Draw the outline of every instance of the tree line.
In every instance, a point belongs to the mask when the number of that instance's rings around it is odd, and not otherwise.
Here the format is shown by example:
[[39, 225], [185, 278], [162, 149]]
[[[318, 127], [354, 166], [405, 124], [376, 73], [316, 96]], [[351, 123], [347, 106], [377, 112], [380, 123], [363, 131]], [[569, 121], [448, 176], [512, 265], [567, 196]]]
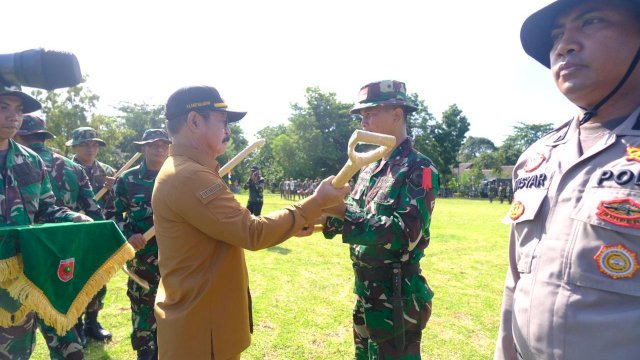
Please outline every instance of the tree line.
[[[359, 117], [348, 114], [354, 104], [339, 102], [335, 93], [323, 92], [318, 87], [306, 88], [305, 103], [291, 105], [291, 115], [286, 123], [265, 127], [257, 132], [257, 137], [266, 139], [266, 145], [236, 167], [231, 176], [241, 182], [248, 177], [251, 165], [259, 165], [263, 171], [263, 176], [274, 184], [285, 178], [304, 179], [323, 178], [337, 173], [346, 161], [348, 140], [353, 132], [360, 127]], [[431, 158], [441, 175], [443, 187], [457, 188], [459, 179], [452, 175], [459, 162], [473, 162], [474, 168], [499, 170], [500, 166], [514, 164], [521, 152], [551, 128], [551, 124], [528, 125], [521, 123], [514, 128], [514, 132], [498, 148], [490, 139], [466, 136], [470, 125], [469, 121], [457, 104], [450, 105], [438, 120], [430, 111], [428, 107], [416, 93], [411, 93], [410, 100], [420, 108], [407, 117], [407, 128], [417, 150]], [[121, 102], [116, 108], [118, 115], [104, 115], [96, 112], [99, 96], [83, 86], [79, 85], [68, 89], [51, 91], [35, 90], [30, 93], [43, 104], [42, 112], [47, 122], [47, 129], [58, 137], [47, 141], [47, 145], [63, 155], [71, 155], [72, 150], [64, 145], [74, 128], [88, 126], [95, 128], [108, 145], [98, 153], [98, 159], [119, 169], [135, 152], [133, 141], [139, 140], [147, 128], [164, 128], [163, 105]], [[218, 159], [222, 165], [249, 144], [241, 127], [235, 123], [230, 125], [231, 139], [226, 153]], [[359, 145], [358, 151], [367, 151], [366, 145]]]

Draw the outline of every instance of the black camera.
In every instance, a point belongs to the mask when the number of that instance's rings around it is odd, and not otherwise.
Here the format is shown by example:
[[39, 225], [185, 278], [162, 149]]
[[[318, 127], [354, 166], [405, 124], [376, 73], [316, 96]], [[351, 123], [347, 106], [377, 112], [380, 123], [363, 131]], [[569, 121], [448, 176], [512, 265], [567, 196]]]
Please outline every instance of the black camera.
[[82, 82], [82, 76], [77, 58], [74, 54], [66, 52], [50, 50], [40, 48], [9, 54], [0, 54], [0, 86], [6, 87], [19, 86], [24, 86], [49, 90], [74, 86]]

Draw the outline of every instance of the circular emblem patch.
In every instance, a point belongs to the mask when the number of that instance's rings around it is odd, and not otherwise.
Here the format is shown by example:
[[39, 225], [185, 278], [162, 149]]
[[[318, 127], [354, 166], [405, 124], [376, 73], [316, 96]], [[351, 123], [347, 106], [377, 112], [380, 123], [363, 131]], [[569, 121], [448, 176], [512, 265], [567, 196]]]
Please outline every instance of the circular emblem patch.
[[639, 267], [636, 253], [632, 251], [622, 244], [616, 245], [603, 245], [594, 257], [600, 272], [614, 279], [623, 278], [633, 278]]
[[539, 168], [544, 162], [546, 158], [543, 154], [539, 153], [536, 153], [536, 154], [530, 157], [527, 161], [524, 168], [525, 172], [532, 172]]
[[509, 211], [509, 215], [512, 220], [516, 220], [524, 213], [525, 209], [525, 207], [523, 203], [519, 201], [515, 201], [512, 205]]

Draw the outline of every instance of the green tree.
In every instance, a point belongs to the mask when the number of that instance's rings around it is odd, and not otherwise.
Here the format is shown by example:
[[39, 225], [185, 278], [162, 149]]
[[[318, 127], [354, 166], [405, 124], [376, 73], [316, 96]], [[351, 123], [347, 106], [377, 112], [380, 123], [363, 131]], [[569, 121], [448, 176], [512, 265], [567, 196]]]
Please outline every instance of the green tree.
[[515, 126], [513, 134], [507, 137], [501, 146], [499, 151], [505, 165], [515, 165], [521, 153], [538, 140], [545, 134], [553, 129], [553, 124], [549, 123], [541, 124], [526, 124], [521, 122]]
[[47, 127], [49, 131], [56, 135], [55, 139], [48, 140], [48, 146], [63, 154], [68, 153], [70, 149], [65, 146], [65, 142], [71, 138], [71, 132], [78, 127], [86, 126], [90, 126], [89, 121], [91, 115], [94, 111], [99, 100], [99, 96], [94, 94], [82, 84], [62, 90], [55, 90], [51, 91], [39, 90], [33, 90], [30, 94], [40, 101], [43, 105], [42, 112], [47, 122]]
[[448, 109], [444, 111], [440, 121], [434, 121], [432, 117], [427, 116], [420, 120], [414, 130], [415, 141], [415, 145], [418, 150], [430, 158], [434, 163], [441, 175], [443, 183], [447, 183], [452, 175], [451, 167], [456, 167], [458, 163], [457, 156], [467, 133], [469, 129], [469, 122], [457, 105], [453, 104]]
[[323, 93], [316, 87], [306, 88], [306, 105], [295, 104], [291, 106], [293, 113], [289, 119], [290, 123], [286, 130], [287, 137], [277, 137], [282, 142], [287, 141], [288, 145], [281, 144], [280, 150], [282, 155], [286, 154], [291, 157], [282, 159], [287, 166], [283, 166], [284, 176], [302, 179], [306, 178], [325, 177], [337, 173], [346, 161], [348, 141], [353, 131], [358, 128], [358, 124], [349, 113], [354, 104], [337, 102], [335, 93]]
[[488, 153], [498, 150], [494, 143], [490, 140], [486, 138], [482, 137], [478, 137], [468, 136], [460, 149], [459, 158], [459, 162], [469, 162], [476, 158], [482, 154]]
[[164, 105], [152, 105], [144, 103], [125, 103], [120, 104], [116, 109], [122, 114], [118, 116], [119, 123], [123, 125], [122, 129], [122, 138], [118, 148], [121, 153], [132, 156], [136, 151], [133, 141], [139, 141], [142, 137], [145, 131], [149, 129], [160, 128], [165, 128], [164, 124], [165, 120], [163, 116]]
[[263, 139], [266, 141], [264, 146], [256, 154], [254, 158], [254, 162], [261, 167], [263, 175], [270, 185], [274, 183], [278, 183], [284, 176], [283, 164], [280, 161], [276, 161], [274, 154], [273, 145], [274, 140], [279, 136], [286, 133], [286, 127], [283, 123], [279, 125], [266, 127], [257, 132], [258, 138]]

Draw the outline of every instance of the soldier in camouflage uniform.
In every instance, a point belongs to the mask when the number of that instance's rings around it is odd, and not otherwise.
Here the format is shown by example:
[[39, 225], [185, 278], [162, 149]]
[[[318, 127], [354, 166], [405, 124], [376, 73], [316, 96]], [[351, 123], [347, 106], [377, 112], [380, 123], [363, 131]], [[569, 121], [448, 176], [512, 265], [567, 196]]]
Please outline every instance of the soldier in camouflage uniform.
[[116, 180], [115, 189], [116, 221], [132, 246], [137, 250], [136, 255], [127, 265], [130, 271], [147, 281], [150, 287], [148, 291], [130, 278], [127, 284], [128, 289], [127, 294], [131, 302], [133, 330], [131, 336], [132, 347], [138, 353], [138, 360], [144, 360], [157, 359], [157, 341], [156, 324], [154, 312], [154, 304], [160, 276], [158, 265], [158, 248], [155, 237], [146, 242], [143, 234], [153, 226], [153, 214], [151, 206], [151, 197], [155, 180], [159, 170], [168, 156], [168, 149], [171, 142], [165, 130], [159, 129], [145, 130], [141, 141], [135, 141], [136, 149], [144, 155], [144, 163], [125, 172]]
[[[11, 139], [20, 127], [24, 112], [32, 112], [40, 109], [41, 105], [38, 101], [16, 88], [0, 87], [0, 226], [30, 225], [39, 222], [92, 221], [88, 216], [70, 211], [68, 208], [55, 206], [55, 199], [43, 161], [35, 152], [18, 144]], [[32, 313], [8, 327], [0, 327], [0, 359], [28, 359], [33, 351], [35, 344], [36, 314]], [[9, 296], [6, 290], [0, 287], [0, 306], [3, 311], [11, 312], [19, 304]], [[60, 349], [65, 359], [83, 359], [82, 348], [76, 343]], [[51, 358], [57, 358], [54, 352]]]
[[406, 115], [418, 109], [408, 102], [404, 83], [390, 80], [367, 84], [361, 88], [359, 102], [350, 113], [362, 115], [363, 130], [395, 136], [397, 145], [387, 157], [364, 167], [361, 171], [354, 189], [344, 205], [326, 211], [334, 216], [327, 219], [324, 229], [325, 236], [329, 238], [341, 233], [343, 242], [350, 244], [350, 254], [355, 272], [355, 288], [356, 300], [353, 312], [353, 323], [355, 350], [355, 359], [420, 359], [420, 344], [422, 332], [430, 316], [433, 293], [421, 272], [419, 263], [430, 240], [429, 224], [439, 186], [438, 173], [429, 159], [414, 149], [406, 130]]
[[256, 216], [260, 216], [263, 205], [263, 194], [265, 183], [265, 179], [261, 176], [260, 169], [257, 165], [251, 166], [251, 176], [244, 185], [244, 190], [249, 189], [249, 198], [247, 204], [247, 208], [252, 214]]
[[[94, 220], [104, 220], [101, 210], [95, 199], [89, 180], [81, 166], [63, 156], [56, 153], [47, 148], [44, 143], [48, 139], [56, 138], [53, 134], [47, 131], [44, 120], [34, 115], [25, 115], [20, 129], [15, 136], [16, 142], [31, 149], [39, 155], [44, 162], [53, 192], [56, 197], [56, 205], [66, 207], [74, 211], [82, 211]], [[38, 325], [46, 340], [52, 358], [59, 359], [68, 358], [70, 348], [75, 350], [84, 347], [84, 342], [75, 329], [62, 336], [58, 335], [53, 328], [45, 324], [42, 319], [38, 318]]]
[[[104, 141], [98, 137], [97, 131], [89, 127], [80, 127], [72, 131], [72, 139], [67, 141], [65, 145], [73, 147], [75, 154], [72, 160], [82, 166], [89, 179], [91, 186], [97, 194], [105, 186], [111, 189], [97, 202], [103, 211], [104, 218], [108, 220], [112, 218], [115, 213], [114, 196], [112, 188], [115, 181], [114, 177], [115, 171], [112, 167], [96, 160], [99, 148], [107, 145]], [[108, 341], [112, 339], [112, 334], [101, 326], [97, 319], [99, 312], [103, 307], [107, 289], [105, 286], [97, 293], [87, 306], [85, 313], [84, 320], [80, 317], [76, 326], [80, 333], [99, 341]]]

